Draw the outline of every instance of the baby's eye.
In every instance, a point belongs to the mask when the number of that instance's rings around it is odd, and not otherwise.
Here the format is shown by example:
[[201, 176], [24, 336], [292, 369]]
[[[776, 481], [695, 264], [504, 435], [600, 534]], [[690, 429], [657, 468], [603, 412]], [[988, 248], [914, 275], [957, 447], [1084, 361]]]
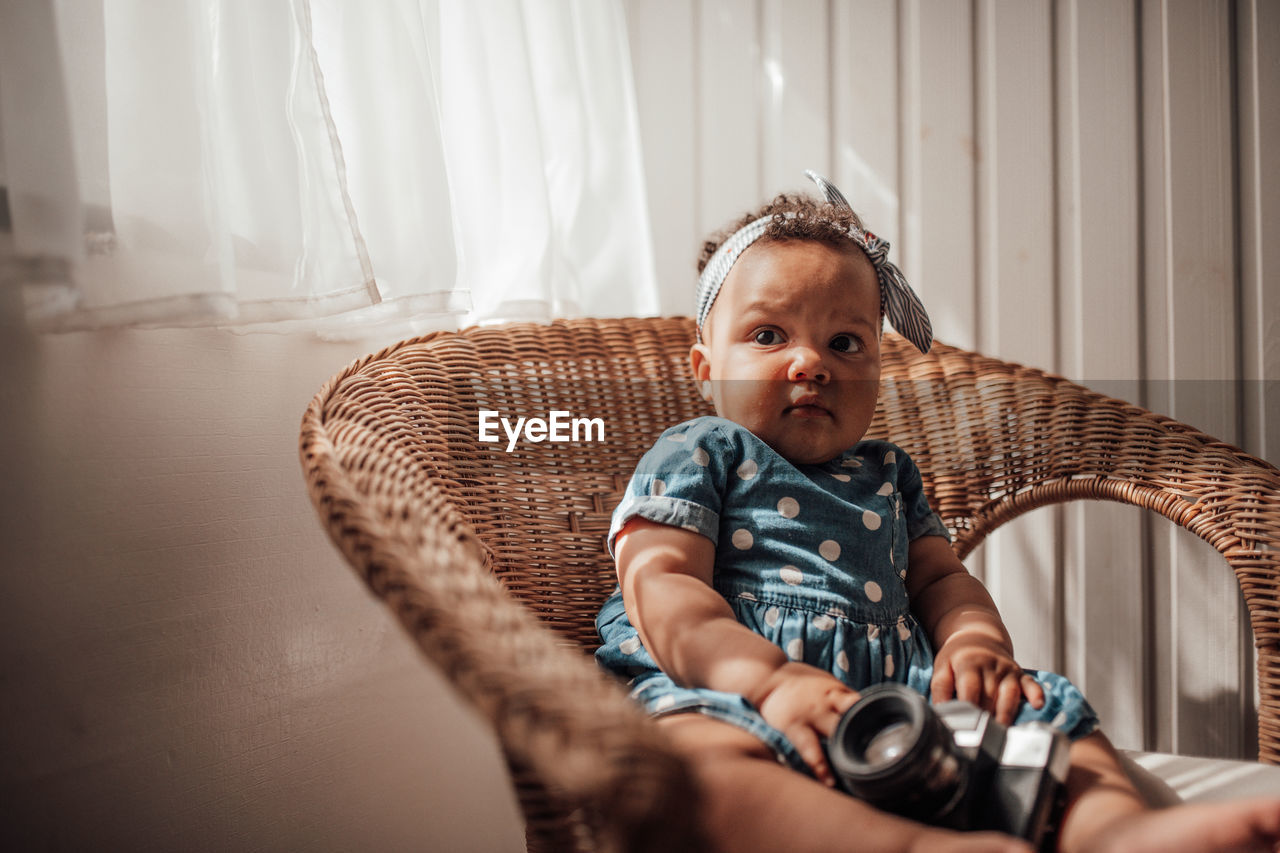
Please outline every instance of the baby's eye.
[[757, 344], [764, 346], [769, 346], [781, 343], [782, 339], [780, 334], [775, 329], [761, 329], [755, 333], [753, 340]]
[[857, 352], [860, 348], [860, 344], [857, 338], [851, 335], [842, 334], [834, 337], [829, 344], [830, 347], [838, 352]]

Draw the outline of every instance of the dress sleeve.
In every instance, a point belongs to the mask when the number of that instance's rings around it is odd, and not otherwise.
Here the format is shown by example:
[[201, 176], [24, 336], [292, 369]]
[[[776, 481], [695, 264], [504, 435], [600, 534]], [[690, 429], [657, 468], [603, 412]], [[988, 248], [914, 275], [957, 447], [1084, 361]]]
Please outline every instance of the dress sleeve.
[[919, 470], [913, 461], [899, 449], [898, 487], [903, 503], [903, 510], [906, 520], [909, 540], [913, 541], [921, 536], [930, 535], [942, 536], [950, 541], [950, 534], [941, 519], [931, 508], [923, 489], [923, 481]]
[[683, 528], [704, 535], [716, 543], [728, 467], [732, 461], [733, 447], [712, 421], [697, 419], [668, 429], [641, 459], [613, 516], [608, 539], [609, 552], [613, 557], [615, 538], [625, 523], [636, 516], [655, 522]]

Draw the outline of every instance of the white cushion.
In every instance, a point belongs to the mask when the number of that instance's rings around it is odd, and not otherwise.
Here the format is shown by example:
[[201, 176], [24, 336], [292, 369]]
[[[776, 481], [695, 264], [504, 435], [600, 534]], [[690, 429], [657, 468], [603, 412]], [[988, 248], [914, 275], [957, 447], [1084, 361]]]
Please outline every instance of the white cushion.
[[1280, 795], [1280, 767], [1249, 762], [1122, 750], [1125, 767], [1139, 789], [1155, 807], [1180, 802], [1203, 802], [1236, 799], [1259, 795]]

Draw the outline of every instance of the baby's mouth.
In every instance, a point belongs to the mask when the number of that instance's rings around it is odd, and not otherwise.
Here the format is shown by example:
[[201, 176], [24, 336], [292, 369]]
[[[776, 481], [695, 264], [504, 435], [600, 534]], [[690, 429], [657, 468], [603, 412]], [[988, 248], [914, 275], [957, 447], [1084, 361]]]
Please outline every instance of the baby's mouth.
[[831, 417], [831, 412], [821, 404], [819, 395], [812, 393], [805, 393], [793, 398], [791, 405], [784, 410], [785, 414], [806, 418], [816, 418]]

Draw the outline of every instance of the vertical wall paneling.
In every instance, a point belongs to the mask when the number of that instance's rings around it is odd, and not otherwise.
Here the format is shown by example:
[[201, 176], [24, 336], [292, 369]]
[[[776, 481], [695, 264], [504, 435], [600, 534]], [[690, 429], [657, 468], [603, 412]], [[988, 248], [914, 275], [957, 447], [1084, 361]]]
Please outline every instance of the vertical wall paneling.
[[830, 26], [827, 0], [762, 0], [762, 90], [763, 106], [761, 144], [763, 187], [766, 194], [789, 188], [808, 189], [811, 184], [803, 176], [804, 169], [809, 168], [830, 175], [832, 160], [830, 146], [832, 135], [830, 44]]
[[[1053, 46], [1053, 18], [1048, 0], [982, 0], [977, 7], [976, 34], [979, 141], [983, 155], [978, 166], [979, 258], [980, 349], [1005, 359], [1056, 369], [1056, 306]], [[1062, 669], [1058, 602], [1061, 579], [1058, 547], [1062, 510], [1052, 507], [1037, 511], [996, 532], [986, 544], [986, 580], [1013, 636], [1020, 660], [1026, 665], [1058, 670]]]
[[980, 0], [977, 17], [978, 91], [982, 154], [978, 173], [980, 224], [985, 231], [980, 266], [981, 347], [999, 357], [1052, 369], [1056, 366], [1055, 212], [1052, 19], [1048, 0]]
[[700, 238], [697, 205], [695, 132], [698, 122], [694, 40], [697, 32], [694, 0], [649, 0], [625, 5], [644, 158], [651, 230], [663, 314], [690, 314], [694, 313], [695, 266]]
[[[1242, 296], [1241, 315], [1244, 391], [1242, 441], [1245, 449], [1275, 464], [1280, 464], [1280, 247], [1274, 239], [1267, 239], [1266, 225], [1280, 220], [1280, 109], [1280, 65], [1274, 59], [1275, 46], [1280, 40], [1280, 5], [1262, 0], [1243, 0], [1237, 4], [1237, 41], [1239, 130], [1240, 246]], [[1250, 678], [1246, 683], [1253, 684], [1257, 661], [1247, 632], [1243, 646], [1247, 656]], [[1246, 726], [1246, 752], [1256, 746], [1256, 729]]]
[[760, 0], [698, 0], [697, 66], [698, 86], [698, 135], [699, 238], [758, 205], [766, 194], [772, 195], [777, 190], [763, 186], [760, 132], [762, 127], [763, 79], [761, 67]]
[[929, 309], [937, 338], [962, 347], [976, 346], [976, 281], [975, 162], [986, 156], [975, 142], [972, 19], [967, 3], [923, 3], [919, 0], [902, 0], [900, 7], [902, 143], [901, 159], [903, 201], [898, 258]]
[[[969, 5], [924, 3], [919, 0], [900, 0], [898, 11], [900, 173], [901, 207], [897, 256], [909, 280], [927, 305], [937, 339], [962, 347], [976, 347], [977, 265], [976, 170], [983, 153], [978, 145], [975, 116], [973, 16]], [[980, 547], [965, 562], [978, 578], [986, 578], [986, 547]]]
[[[1148, 324], [1147, 354], [1153, 406], [1227, 441], [1238, 441], [1237, 336], [1230, 9], [1226, 2], [1172, 3], [1154, 1], [1144, 4], [1143, 106], [1147, 114], [1147, 152], [1159, 149], [1162, 156], [1148, 158], [1145, 181], [1147, 208], [1145, 305]], [[1239, 648], [1239, 622], [1204, 619], [1204, 613], [1239, 613], [1239, 589], [1215, 552], [1186, 532], [1158, 521], [1153, 528], [1153, 565], [1167, 567], [1168, 581], [1157, 579], [1157, 602], [1168, 615], [1156, 624], [1156, 644], [1168, 660], [1159, 667], [1157, 744], [1183, 753], [1230, 754], [1242, 750], [1248, 679], [1241, 676], [1247, 657]]]
[[1275, 223], [1280, 222], [1280, 96], [1280, 65], [1275, 59], [1276, 44], [1280, 43], [1280, 4], [1266, 0], [1242, 0], [1237, 4], [1240, 132], [1240, 240], [1242, 292], [1241, 319], [1245, 402], [1242, 440], [1245, 450], [1280, 465], [1280, 244], [1274, 238]]
[[[1142, 296], [1144, 305], [1143, 340], [1150, 366], [1144, 374], [1143, 404], [1159, 409], [1168, 401], [1158, 390], [1166, 386], [1150, 379], [1156, 375], [1167, 381], [1168, 367], [1153, 342], [1167, 339], [1166, 312], [1147, 305], [1147, 299], [1159, 302], [1156, 285], [1166, 277], [1168, 266], [1164, 250], [1167, 160], [1164, 119], [1167, 108], [1163, 82], [1165, 42], [1161, 0], [1143, 0], [1141, 8], [1141, 80], [1143, 156], [1142, 160], [1143, 242]], [[1150, 643], [1153, 653], [1149, 658], [1148, 685], [1155, 700], [1150, 711], [1146, 747], [1164, 751], [1173, 751], [1173, 722], [1177, 708], [1168, 698], [1177, 691], [1176, 656], [1169, 653], [1169, 641], [1172, 634], [1171, 606], [1174, 586], [1171, 581], [1168, 529], [1161, 520], [1145, 515], [1143, 533], [1149, 549], [1148, 558], [1152, 568], [1147, 595], [1150, 611]]]
[[[1138, 298], [1141, 253], [1136, 8], [1132, 3], [1064, 0], [1056, 5], [1056, 59], [1059, 319], [1062, 372], [1098, 390], [1126, 400], [1137, 400], [1141, 364], [1140, 309]], [[1143, 560], [1142, 511], [1131, 507], [1076, 502], [1063, 507], [1064, 637], [1063, 655], [1067, 674], [1082, 687], [1096, 707], [1113, 742], [1128, 748], [1143, 748], [1148, 708], [1146, 684], [1147, 638], [1143, 608], [1145, 590]]]
[[[1240, 245], [1242, 292], [1241, 316], [1244, 390], [1242, 442], [1245, 449], [1275, 464], [1280, 464], [1280, 245], [1268, 237], [1266, 226], [1280, 220], [1280, 108], [1280, 66], [1274, 59], [1275, 44], [1280, 43], [1280, 5], [1260, 0], [1244, 0], [1237, 4], [1240, 132]], [[1257, 662], [1250, 636], [1246, 634], [1244, 648], [1248, 655], [1251, 685]], [[1257, 731], [1247, 726], [1246, 751], [1255, 745]]]
[[[899, 137], [898, 18], [896, 0], [862, 0], [856, 3], [844, 1], [834, 3], [831, 30], [833, 153], [832, 176], [871, 230], [891, 241], [894, 261], [902, 261], [900, 234]], [[908, 279], [914, 281], [914, 270], [903, 267]]]

